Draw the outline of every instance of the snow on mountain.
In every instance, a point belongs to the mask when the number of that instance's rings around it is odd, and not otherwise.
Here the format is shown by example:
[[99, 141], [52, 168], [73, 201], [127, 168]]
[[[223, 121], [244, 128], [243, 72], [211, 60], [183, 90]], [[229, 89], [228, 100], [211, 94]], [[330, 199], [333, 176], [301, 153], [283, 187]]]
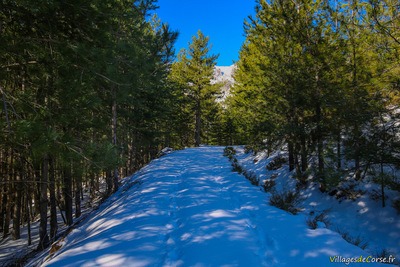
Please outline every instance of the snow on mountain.
[[[110, 198], [82, 225], [76, 229], [58, 244], [59, 249], [50, 256], [39, 259], [28, 265], [57, 266], [253, 266], [348, 266], [344, 262], [368, 260], [374, 259], [371, 255], [344, 240], [339, 234], [324, 227], [312, 230], [307, 227], [304, 216], [294, 216], [269, 205], [265, 193], [261, 192], [258, 187], [253, 186], [242, 176], [233, 172], [229, 160], [223, 156], [223, 147], [201, 147], [176, 151], [155, 160], [132, 177], [128, 178], [118, 192]], [[365, 266], [389, 266], [371, 262]], [[363, 262], [356, 265], [363, 266]]]
[[234, 82], [233, 76], [234, 68], [235, 70], [235, 65], [230, 65], [232, 66], [216, 66], [214, 72], [214, 80], [218, 82], [228, 81], [232, 83]]
[[233, 65], [229, 66], [216, 66], [214, 70], [214, 77], [212, 81], [212, 83], [224, 83], [224, 84], [221, 88], [221, 94], [218, 98], [217, 101], [219, 102], [223, 102], [229, 94], [230, 93], [230, 89], [234, 83], [234, 81], [233, 74], [236, 67], [236, 65]]

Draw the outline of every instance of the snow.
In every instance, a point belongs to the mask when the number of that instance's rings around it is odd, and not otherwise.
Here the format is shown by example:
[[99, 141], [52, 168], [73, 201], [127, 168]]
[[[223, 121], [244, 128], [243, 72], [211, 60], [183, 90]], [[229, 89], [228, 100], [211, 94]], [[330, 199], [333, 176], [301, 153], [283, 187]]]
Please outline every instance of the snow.
[[[175, 151], [155, 160], [136, 174], [126, 180], [120, 190], [99, 207], [95, 214], [89, 217], [86, 222], [72, 232], [60, 243], [62, 247], [51, 256], [43, 256], [27, 265], [58, 266], [243, 266], [329, 266], [333, 260], [367, 257], [371, 255], [343, 240], [339, 234], [326, 228], [308, 229], [303, 215], [291, 215], [268, 204], [267, 194], [261, 191], [259, 187], [253, 186], [242, 176], [231, 171], [230, 162], [223, 155], [223, 147], [202, 147]], [[389, 266], [376, 263], [370, 263], [366, 266]], [[337, 266], [347, 266], [343, 262]]]
[[223, 103], [230, 94], [230, 90], [234, 83], [234, 79], [233, 74], [236, 68], [236, 65], [233, 65], [229, 66], [216, 66], [214, 69], [214, 76], [211, 82], [213, 84], [217, 83], [221, 83], [224, 85], [220, 88], [221, 94], [217, 97], [216, 101], [220, 103], [222, 102]]
[[[299, 205], [304, 209], [300, 215], [308, 218], [310, 213], [326, 212], [329, 223], [328, 228], [333, 231], [350, 235], [353, 239], [359, 237], [367, 244], [366, 252], [372, 255], [380, 254], [384, 249], [397, 256], [400, 255], [400, 220], [399, 215], [396, 210], [392, 207], [390, 200], [395, 200], [398, 196], [398, 192], [386, 189], [387, 203], [383, 209], [380, 200], [373, 200], [370, 195], [374, 190], [380, 192], [380, 186], [369, 182], [368, 178], [365, 178], [364, 183], [362, 183], [356, 188], [366, 192], [355, 200], [345, 199], [339, 199], [320, 192], [317, 184], [312, 183], [306, 188], [301, 190], [302, 197], [304, 198]], [[242, 166], [247, 170], [256, 173], [262, 183], [265, 179], [275, 176], [274, 180], [278, 191], [287, 190], [294, 190], [296, 184], [296, 180], [291, 178], [288, 170], [288, 166], [284, 166], [276, 171], [266, 171], [265, 167], [272, 159], [278, 155], [284, 155], [285, 152], [278, 151], [268, 157], [264, 151], [255, 155], [252, 153], [245, 153], [243, 148], [237, 148], [237, 158]], [[400, 178], [400, 170], [392, 174]]]
[[[39, 241], [38, 234], [32, 234], [32, 244], [28, 247], [28, 235], [27, 231], [21, 230], [21, 238], [18, 240], [12, 240], [11, 236], [1, 240], [0, 245], [0, 266], [7, 266], [12, 264], [17, 259], [22, 257], [35, 250]], [[39, 233], [39, 223], [32, 223], [31, 228], [32, 233]]]
[[229, 66], [216, 66], [214, 72], [214, 81], [219, 82], [228, 81], [232, 83], [234, 82], [233, 73], [236, 67], [234, 66], [236, 65], [233, 65]]
[[[31, 245], [28, 245], [28, 227], [26, 223], [21, 227], [21, 238], [17, 240], [13, 240], [12, 235], [9, 235], [0, 241], [0, 266], [14, 266], [16, 261], [18, 262], [23, 259], [28, 258], [34, 255], [39, 243], [39, 216], [37, 216], [34, 221], [31, 222], [31, 235], [32, 241]], [[79, 223], [90, 214], [90, 212], [98, 206], [101, 199], [100, 195], [92, 200], [90, 197], [90, 192], [84, 189], [83, 198], [81, 201], [81, 215], [79, 218], [75, 218], [74, 225]], [[69, 227], [63, 223], [63, 216], [58, 212], [57, 217], [58, 224], [57, 237], [64, 235], [68, 231]], [[99, 193], [104, 193], [106, 189], [105, 179], [100, 179], [99, 183]], [[47, 229], [50, 229], [50, 223], [48, 219]], [[48, 211], [48, 217], [51, 215]], [[73, 211], [75, 214], [75, 206]], [[12, 230], [12, 222], [10, 227]]]

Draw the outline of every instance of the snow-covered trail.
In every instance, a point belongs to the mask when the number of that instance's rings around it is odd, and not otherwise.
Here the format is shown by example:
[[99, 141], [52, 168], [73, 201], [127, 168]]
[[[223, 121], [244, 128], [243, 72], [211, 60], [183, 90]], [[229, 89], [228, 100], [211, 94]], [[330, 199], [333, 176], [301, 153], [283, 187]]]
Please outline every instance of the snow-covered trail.
[[[223, 147], [201, 147], [175, 152], [154, 161], [126, 182], [119, 192], [112, 197], [82, 226], [71, 233], [64, 241], [64, 245], [45, 266], [330, 266], [332, 257], [368, 257], [361, 249], [347, 243], [336, 233], [324, 228], [313, 230], [307, 229], [304, 216], [293, 216], [268, 205], [265, 193], [261, 192], [240, 175], [232, 173], [229, 161], [222, 156]], [[367, 264], [367, 266], [378, 266], [378, 264]], [[342, 267], [344, 263], [335, 263]]]

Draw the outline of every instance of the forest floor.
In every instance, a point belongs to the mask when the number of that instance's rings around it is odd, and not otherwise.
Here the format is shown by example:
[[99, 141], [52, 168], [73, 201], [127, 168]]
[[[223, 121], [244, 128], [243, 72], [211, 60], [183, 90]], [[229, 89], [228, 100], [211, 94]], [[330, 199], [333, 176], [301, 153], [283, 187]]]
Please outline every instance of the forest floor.
[[[30, 226], [31, 236], [31, 245], [28, 244], [28, 226], [26, 224], [21, 227], [21, 238], [17, 240], [13, 240], [12, 236], [10, 235], [0, 240], [0, 267], [11, 266], [19, 266], [37, 254], [37, 247], [39, 243], [39, 215], [34, 221], [32, 221]], [[105, 181], [101, 180], [99, 184], [99, 191], [95, 192], [95, 196], [92, 200], [88, 191], [84, 190], [83, 194], [83, 198], [81, 201], [82, 206], [81, 215], [79, 218], [74, 218], [74, 223], [70, 226], [65, 225], [62, 215], [58, 211], [57, 215], [58, 227], [56, 239], [58, 239], [68, 234], [68, 232], [77, 227], [93, 212], [99, 207], [105, 194]], [[48, 225], [49, 230], [50, 225]]]
[[[153, 161], [134, 175], [125, 179], [119, 191], [108, 199], [67, 236], [59, 241], [50, 253], [45, 251], [29, 262], [26, 266], [329, 266], [335, 263], [339, 266], [346, 266], [353, 261], [364, 261], [355, 265], [360, 266], [389, 266], [373, 262], [377, 256], [344, 240], [342, 235], [320, 223], [316, 229], [310, 229], [306, 222], [309, 215], [305, 213], [293, 215], [269, 205], [269, 195], [237, 173], [233, 172], [229, 160], [223, 156], [223, 147], [201, 147], [176, 151]], [[398, 242], [400, 230], [398, 216], [387, 229], [387, 236], [381, 236], [382, 242], [389, 239], [393, 242]], [[352, 213], [343, 208], [342, 216], [350, 220], [354, 220], [347, 214]], [[387, 255], [386, 261], [392, 260], [395, 255]], [[241, 160], [246, 164], [246, 157], [243, 153]], [[346, 222], [350, 225], [358, 220]]]

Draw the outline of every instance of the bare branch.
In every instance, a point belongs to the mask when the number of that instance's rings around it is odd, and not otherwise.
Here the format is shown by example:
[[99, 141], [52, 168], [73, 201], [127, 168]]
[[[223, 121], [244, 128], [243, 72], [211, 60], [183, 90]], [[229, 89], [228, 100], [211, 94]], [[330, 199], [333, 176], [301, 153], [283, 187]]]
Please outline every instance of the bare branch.
[[4, 68], [15, 67], [23, 65], [33, 64], [37, 64], [39, 62], [35, 61], [29, 61], [25, 63], [20, 64], [22, 63], [14, 63], [5, 65], [1, 65], [0, 68]]

